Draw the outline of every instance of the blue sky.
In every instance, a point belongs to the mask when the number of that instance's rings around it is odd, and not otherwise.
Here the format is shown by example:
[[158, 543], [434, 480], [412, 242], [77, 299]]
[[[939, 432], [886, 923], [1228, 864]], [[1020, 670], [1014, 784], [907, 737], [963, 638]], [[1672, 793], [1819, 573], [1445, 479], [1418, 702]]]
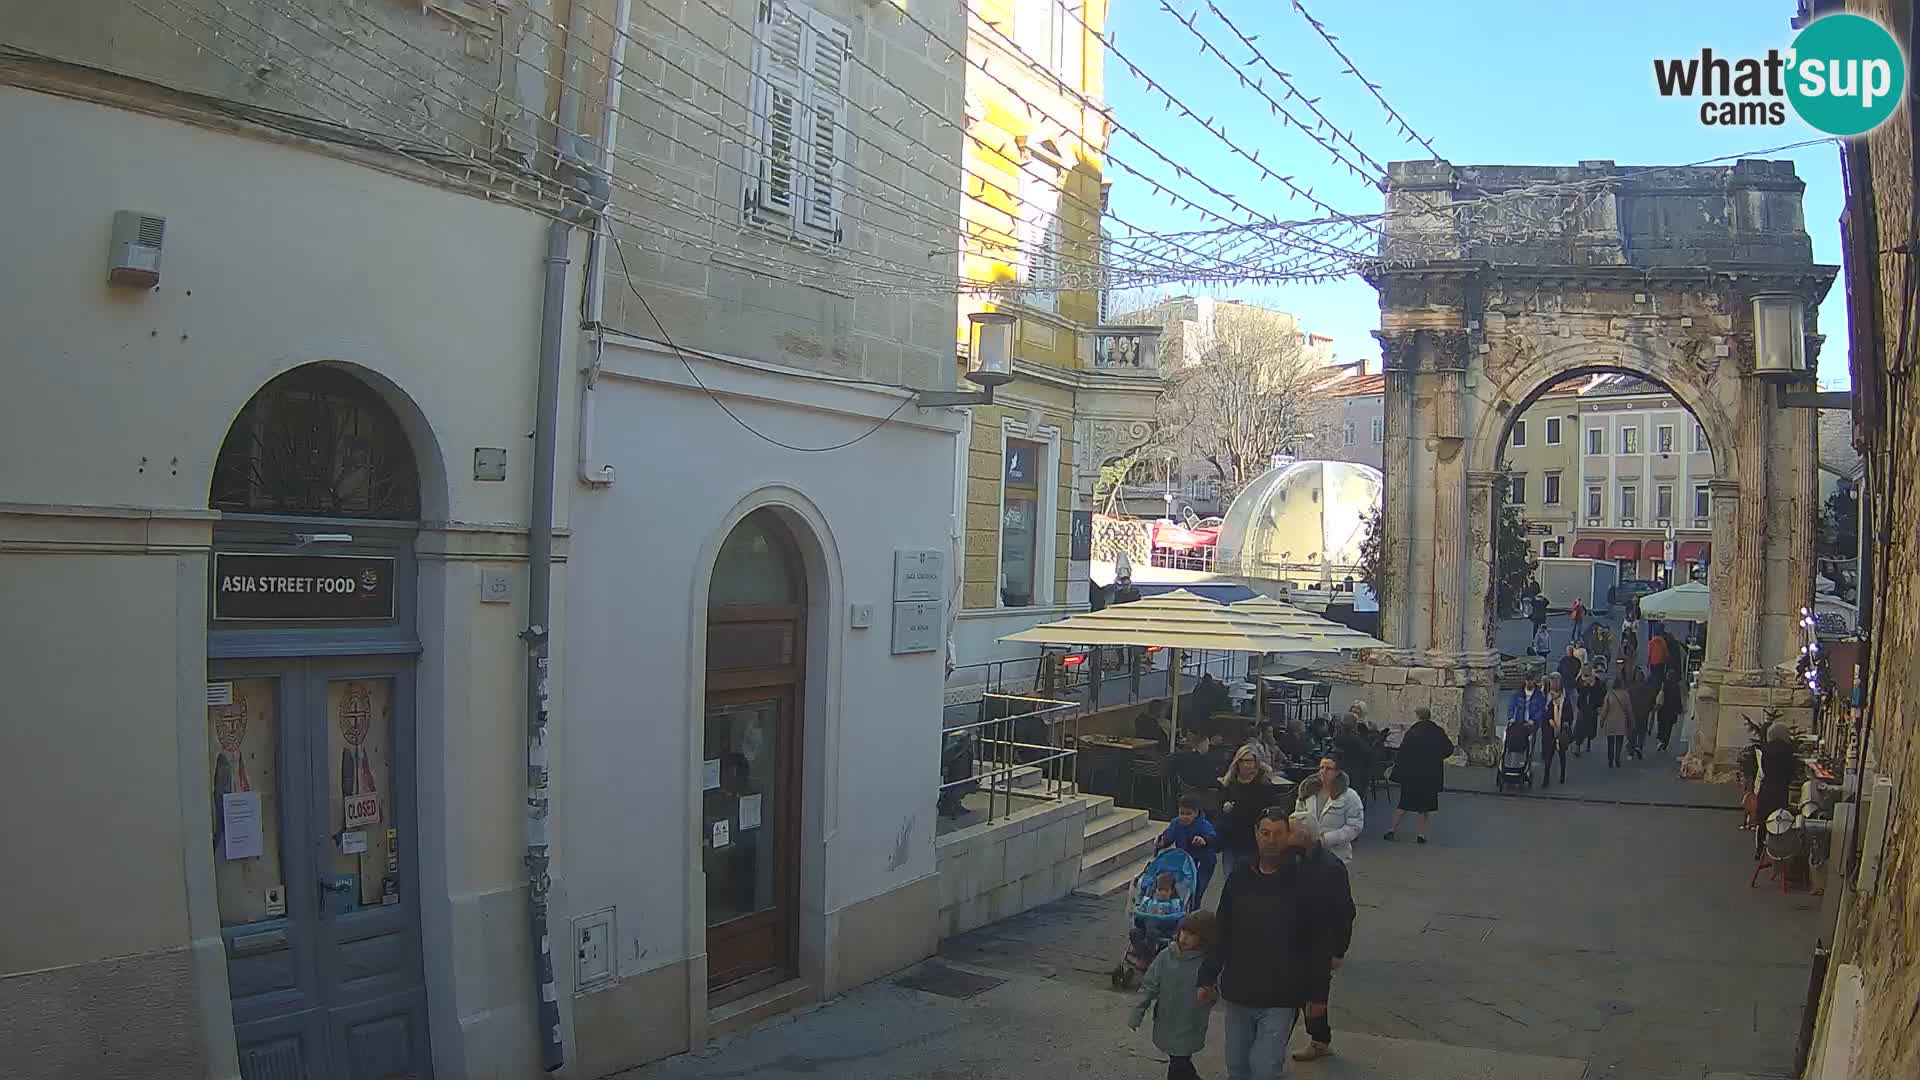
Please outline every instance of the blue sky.
[[[1696, 55], [1704, 45], [1724, 56], [1751, 56], [1791, 44], [1794, 0], [1619, 0], [1610, 4], [1554, 3], [1537, 0], [1305, 0], [1359, 67], [1445, 158], [1457, 164], [1570, 164], [1586, 159], [1611, 159], [1623, 165], [1672, 165], [1820, 137], [1790, 112], [1784, 126], [1717, 128], [1700, 124], [1697, 100], [1659, 98], [1651, 74], [1653, 57]], [[1234, 141], [1343, 211], [1378, 211], [1382, 197], [1299, 131], [1269, 119], [1268, 107], [1153, 0], [1116, 0], [1109, 21], [1119, 51], [1203, 115], [1213, 115]], [[1393, 130], [1383, 111], [1286, 0], [1214, 0], [1260, 49], [1372, 156], [1385, 162], [1428, 156]], [[1279, 219], [1316, 217], [1322, 212], [1301, 201], [1146, 89], [1115, 56], [1106, 61], [1107, 99], [1118, 121], [1245, 203]], [[1294, 311], [1309, 329], [1334, 335], [1341, 358], [1377, 360], [1377, 295], [1357, 277], [1331, 283], [1247, 288], [1218, 293]], [[1837, 146], [1825, 144], [1766, 156], [1791, 159], [1806, 183], [1805, 214], [1817, 261], [1839, 265], [1842, 193]], [[1192, 211], [1175, 209], [1134, 176], [1111, 167], [1113, 210], [1136, 224], [1159, 230], [1212, 227]], [[1823, 385], [1845, 386], [1845, 316], [1842, 286], [1837, 281], [1820, 311]], [[1191, 15], [1228, 56], [1243, 61], [1252, 55], [1198, 0], [1169, 0], [1175, 9]], [[1168, 177], [1171, 171], [1126, 135], [1116, 135], [1109, 150], [1140, 170]], [[1211, 207], [1220, 201], [1188, 185], [1178, 188]]]

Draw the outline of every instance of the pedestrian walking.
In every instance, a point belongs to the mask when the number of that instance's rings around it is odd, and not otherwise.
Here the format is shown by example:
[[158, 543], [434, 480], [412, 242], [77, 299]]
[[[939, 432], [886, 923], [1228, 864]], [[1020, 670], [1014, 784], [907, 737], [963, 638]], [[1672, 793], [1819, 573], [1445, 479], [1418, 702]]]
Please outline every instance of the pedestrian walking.
[[1656, 688], [1664, 683], [1666, 669], [1669, 657], [1669, 642], [1661, 623], [1650, 623], [1648, 629], [1646, 648], [1647, 669], [1652, 683]]
[[1629, 671], [1625, 679], [1631, 705], [1631, 729], [1628, 740], [1628, 753], [1635, 759], [1644, 759], [1644, 745], [1651, 726], [1654, 703], [1659, 687], [1652, 680], [1649, 673], [1644, 671]]
[[1546, 626], [1549, 603], [1547, 596], [1543, 592], [1532, 597], [1530, 619], [1533, 629], [1533, 644], [1530, 649], [1530, 654], [1546, 656]]
[[1623, 680], [1604, 692], [1604, 698], [1600, 719], [1600, 732], [1605, 737], [1608, 767], [1620, 767], [1623, 763], [1623, 747], [1631, 727], [1632, 704], [1630, 691]]
[[1569, 611], [1573, 638], [1577, 641], [1581, 636], [1586, 613], [1586, 607], [1581, 597], [1575, 597], [1570, 605]]
[[1568, 750], [1572, 741], [1574, 722], [1569, 694], [1561, 682], [1558, 672], [1548, 676], [1546, 694], [1546, 709], [1543, 724], [1539, 731], [1543, 762], [1543, 789], [1552, 784], [1552, 767], [1557, 757], [1559, 763], [1561, 783], [1565, 784]]
[[1606, 694], [1606, 684], [1592, 665], [1582, 666], [1574, 685], [1576, 720], [1574, 739], [1576, 753], [1581, 753], [1582, 746], [1586, 752], [1591, 752], [1594, 740], [1598, 733], [1600, 714]]
[[1521, 687], [1510, 700], [1507, 717], [1509, 725], [1517, 720], [1526, 723], [1530, 730], [1536, 731], [1543, 718], [1545, 709], [1545, 695], [1538, 676], [1528, 675], [1523, 678]]
[[[1224, 1002], [1227, 1080], [1278, 1080], [1285, 1075], [1287, 1044], [1296, 1019], [1310, 1005], [1326, 1005], [1333, 973], [1344, 961], [1351, 939], [1355, 910], [1344, 863], [1319, 843], [1313, 819], [1265, 813], [1256, 827], [1258, 859], [1235, 870], [1223, 888], [1219, 904], [1216, 939], [1199, 974], [1198, 1002]], [[1316, 1042], [1309, 1049], [1313, 1058], [1331, 1054], [1330, 1044]]]
[[1666, 667], [1657, 707], [1657, 731], [1658, 749], [1663, 752], [1668, 751], [1674, 729], [1679, 719], [1687, 693], [1687, 689], [1680, 664], [1673, 661], [1673, 646], [1669, 641], [1669, 661]]
[[1353, 843], [1364, 831], [1364, 803], [1351, 785], [1338, 757], [1330, 754], [1320, 758], [1311, 792], [1303, 792], [1304, 797], [1294, 812], [1294, 817], [1310, 817], [1314, 821], [1319, 842], [1344, 863], [1351, 863], [1353, 856]]
[[1215, 914], [1198, 910], [1188, 913], [1180, 922], [1174, 939], [1155, 958], [1144, 975], [1139, 995], [1130, 1015], [1129, 1027], [1137, 1031], [1150, 1007], [1154, 1016], [1151, 1034], [1154, 1045], [1169, 1057], [1167, 1080], [1198, 1080], [1191, 1058], [1204, 1050], [1213, 1002], [1204, 999], [1200, 993], [1199, 975], [1218, 933]]
[[1252, 861], [1256, 857], [1255, 829], [1260, 816], [1268, 807], [1280, 807], [1291, 813], [1292, 793], [1275, 780], [1268, 760], [1250, 743], [1238, 750], [1222, 778], [1221, 809], [1224, 821], [1216, 823], [1225, 876], [1229, 878], [1238, 867]]
[[1443, 729], [1432, 721], [1429, 708], [1419, 707], [1414, 710], [1415, 722], [1403, 736], [1394, 765], [1393, 777], [1400, 787], [1399, 801], [1390, 827], [1384, 834], [1384, 839], [1393, 842], [1405, 814], [1411, 812], [1417, 814], [1416, 843], [1425, 844], [1431, 814], [1437, 812], [1439, 795], [1444, 785], [1445, 760], [1455, 752], [1455, 746]]

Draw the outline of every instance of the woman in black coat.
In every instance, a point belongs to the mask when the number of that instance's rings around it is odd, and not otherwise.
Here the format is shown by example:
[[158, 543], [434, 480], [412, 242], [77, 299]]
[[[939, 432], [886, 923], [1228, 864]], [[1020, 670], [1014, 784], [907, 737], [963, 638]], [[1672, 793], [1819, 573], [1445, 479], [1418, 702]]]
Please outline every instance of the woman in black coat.
[[1400, 784], [1400, 796], [1391, 827], [1384, 835], [1385, 840], [1393, 840], [1405, 814], [1411, 812], [1418, 814], [1416, 842], [1424, 845], [1431, 814], [1438, 810], [1438, 796], [1444, 785], [1444, 763], [1455, 751], [1454, 745], [1443, 729], [1432, 721], [1429, 709], [1422, 707], [1415, 710], [1416, 721], [1403, 736], [1394, 765], [1394, 779]]
[[1221, 789], [1218, 793], [1220, 814], [1213, 818], [1224, 860], [1223, 875], [1229, 879], [1238, 865], [1253, 861], [1257, 854], [1255, 831], [1258, 822], [1269, 807], [1280, 807], [1289, 815], [1293, 807], [1293, 791], [1275, 780], [1268, 762], [1252, 742], [1241, 747], [1230, 762], [1226, 774], [1220, 777]]
[[1756, 800], [1757, 818], [1755, 859], [1759, 860], [1764, 850], [1767, 818], [1773, 813], [1788, 806], [1793, 785], [1798, 777], [1799, 761], [1788, 725], [1777, 721], [1769, 726], [1760, 756], [1760, 777]]
[[1577, 753], [1582, 747], [1589, 752], [1598, 733], [1600, 715], [1607, 693], [1607, 687], [1590, 665], [1580, 671], [1577, 680], [1573, 683], [1577, 715], [1573, 742]]

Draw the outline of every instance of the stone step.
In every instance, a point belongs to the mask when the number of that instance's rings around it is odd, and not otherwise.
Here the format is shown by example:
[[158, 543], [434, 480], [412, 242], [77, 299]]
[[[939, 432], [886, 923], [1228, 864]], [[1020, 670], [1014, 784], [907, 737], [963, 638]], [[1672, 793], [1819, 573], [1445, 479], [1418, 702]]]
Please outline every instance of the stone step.
[[1113, 815], [1117, 810], [1114, 798], [1109, 796], [1083, 794], [1079, 796], [1088, 806], [1088, 822], [1101, 818]]
[[1153, 853], [1157, 833], [1150, 829], [1137, 829], [1123, 834], [1117, 839], [1085, 852], [1082, 857], [1080, 879], [1082, 883], [1100, 881], [1118, 872], [1138, 874]]
[[1084, 828], [1084, 851], [1091, 851], [1126, 834], [1142, 830], [1152, 830], [1154, 825], [1146, 811], [1115, 808], [1097, 817], [1090, 816]]
[[1138, 873], [1137, 866], [1114, 871], [1102, 878], [1085, 882], [1073, 890], [1073, 895], [1084, 898], [1099, 899], [1130, 889], [1135, 881]]

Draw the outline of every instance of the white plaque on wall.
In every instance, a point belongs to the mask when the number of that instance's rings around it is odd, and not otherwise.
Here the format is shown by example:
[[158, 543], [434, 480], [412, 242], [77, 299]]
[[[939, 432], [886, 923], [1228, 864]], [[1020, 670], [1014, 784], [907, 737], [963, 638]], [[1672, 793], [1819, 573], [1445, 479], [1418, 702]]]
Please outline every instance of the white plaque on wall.
[[893, 600], [898, 601], [911, 601], [942, 600], [944, 596], [944, 569], [945, 553], [937, 549], [896, 549], [894, 553], [894, 581]]
[[944, 634], [943, 604], [938, 601], [901, 601], [893, 603], [892, 653], [896, 655], [937, 651], [941, 648]]

